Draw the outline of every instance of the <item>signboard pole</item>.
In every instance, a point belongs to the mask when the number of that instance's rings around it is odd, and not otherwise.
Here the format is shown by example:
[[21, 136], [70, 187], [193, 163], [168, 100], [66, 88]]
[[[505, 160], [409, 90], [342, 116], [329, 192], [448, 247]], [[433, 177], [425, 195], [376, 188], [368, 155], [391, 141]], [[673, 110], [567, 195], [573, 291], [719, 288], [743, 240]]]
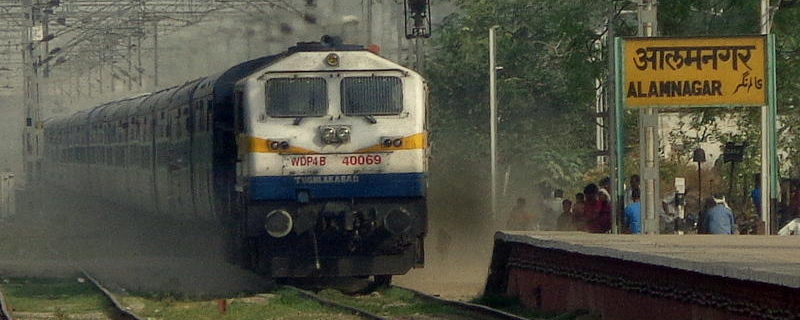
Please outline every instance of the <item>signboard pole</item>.
[[648, 234], [659, 234], [660, 230], [658, 212], [659, 207], [660, 183], [660, 174], [659, 167], [660, 163], [659, 142], [659, 114], [656, 108], [650, 107], [640, 111], [639, 123], [640, 147], [640, 175], [642, 192], [641, 197], [641, 212], [643, 224], [643, 233]]
[[[764, 234], [770, 235], [772, 230], [770, 217], [771, 213], [770, 202], [772, 198], [772, 186], [769, 180], [772, 178], [771, 163], [771, 150], [770, 137], [771, 133], [770, 126], [770, 109], [774, 102], [771, 94], [775, 85], [771, 80], [768, 84], [768, 103], [761, 107], [761, 170], [760, 193], [760, 202], [759, 206], [764, 227]], [[760, 30], [762, 34], [769, 34], [770, 30], [769, 19], [769, 5], [768, 0], [760, 0]], [[773, 65], [771, 57], [767, 59], [770, 79], [773, 71]], [[770, 45], [768, 39], [768, 46]]]
[[[659, 147], [660, 143], [659, 132], [659, 113], [657, 107], [649, 107], [639, 112], [640, 160], [641, 198], [641, 211], [643, 226], [643, 233], [650, 234], [658, 234], [660, 230], [657, 212], [658, 212], [660, 193], [660, 158]], [[657, 8], [655, 1], [645, 0], [640, 0], [638, 12], [639, 22], [638, 33], [640, 37], [656, 37], [658, 25], [657, 16]]]
[[[621, 212], [620, 207], [624, 208], [624, 192], [622, 187], [624, 179], [624, 116], [622, 70], [623, 62], [622, 39], [618, 38], [614, 38], [614, 46], [613, 50], [614, 54], [614, 96], [613, 115], [614, 133], [612, 141], [614, 142], [614, 149], [612, 168], [614, 170], [612, 188], [612, 220], [615, 224], [618, 219], [617, 215]], [[615, 225], [616, 227], [612, 229], [613, 233], [620, 233], [621, 226]]]
[[597, 108], [598, 113], [605, 112], [607, 116], [597, 119], [601, 123], [609, 126], [604, 129], [598, 127], [597, 133], [598, 149], [608, 150], [607, 161], [598, 161], [598, 164], [605, 162], [611, 170], [610, 178], [610, 196], [609, 200], [611, 212], [611, 234], [620, 234], [620, 217], [623, 212], [623, 202], [619, 196], [624, 194], [620, 172], [624, 163], [619, 161], [620, 152], [616, 147], [616, 143], [613, 147], [608, 141], [615, 142], [624, 137], [617, 132], [619, 121], [617, 114], [619, 108], [618, 91], [620, 87], [616, 77], [620, 74], [617, 69], [619, 53], [613, 22], [617, 12], [616, 5], [612, 4], [608, 7], [607, 30], [607, 50], [609, 67], [608, 78], [602, 91], [605, 99], [603, 108]]
[[777, 159], [777, 95], [776, 56], [775, 35], [769, 35], [767, 39], [768, 53], [768, 96], [769, 105], [768, 116], [768, 126], [767, 130], [769, 139], [767, 156], [769, 156], [768, 161], [770, 167], [769, 174], [770, 181], [769, 188], [769, 195], [770, 199], [769, 208], [766, 212], [765, 221], [766, 223], [765, 234], [772, 234], [777, 231], [776, 218], [773, 214], [777, 212], [777, 201], [779, 190], [779, 186], [778, 173], [779, 169]]

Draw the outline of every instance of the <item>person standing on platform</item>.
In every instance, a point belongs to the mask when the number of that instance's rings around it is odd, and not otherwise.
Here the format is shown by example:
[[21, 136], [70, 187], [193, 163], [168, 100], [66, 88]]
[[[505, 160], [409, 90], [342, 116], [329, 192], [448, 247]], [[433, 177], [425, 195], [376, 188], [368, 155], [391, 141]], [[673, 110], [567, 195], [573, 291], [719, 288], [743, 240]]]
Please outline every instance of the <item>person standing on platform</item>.
[[629, 178], [629, 184], [626, 189], [625, 191], [624, 198], [625, 205], [626, 207], [630, 204], [634, 202], [632, 199], [632, 191], [635, 189], [639, 189], [640, 187], [640, 179], [639, 175], [635, 174]]
[[715, 195], [714, 200], [717, 204], [708, 211], [705, 217], [706, 221], [705, 225], [708, 229], [708, 234], [736, 234], [736, 229], [735, 218], [730, 208], [726, 205], [724, 196], [719, 195]]
[[662, 199], [662, 210], [659, 214], [659, 228], [661, 234], [669, 234], [674, 233], [675, 229], [675, 219], [678, 218], [678, 207], [676, 201], [676, 193], [672, 192]]
[[754, 177], [754, 188], [751, 192], [751, 198], [753, 202], [755, 209], [756, 215], [761, 216], [761, 175], [759, 174], [755, 174]]
[[542, 216], [539, 220], [540, 230], [552, 230], [557, 229], [557, 221], [562, 211], [563, 202], [564, 198], [564, 191], [561, 189], [557, 189], [553, 191], [552, 196], [549, 200], [545, 209], [546, 214]]
[[598, 199], [602, 201], [610, 202], [611, 197], [609, 192], [610, 188], [610, 177], [603, 177], [599, 182]]
[[581, 221], [583, 216], [585, 201], [585, 195], [582, 193], [577, 193], [575, 196], [575, 201], [572, 206], [572, 225], [575, 230], [583, 230], [583, 225]]
[[583, 213], [581, 219], [585, 226], [583, 230], [592, 233], [604, 233], [610, 230], [611, 224], [611, 210], [609, 202], [600, 199], [598, 187], [594, 184], [589, 184], [584, 189], [585, 201]]
[[575, 231], [576, 229], [574, 223], [574, 215], [572, 211], [572, 201], [568, 199], [564, 199], [562, 202], [562, 212], [558, 218], [557, 223], [557, 231]]
[[627, 231], [633, 234], [641, 234], [641, 215], [640, 194], [640, 190], [637, 186], [637, 188], [631, 190], [631, 198], [632, 202], [625, 207], [623, 219], [624, 219], [624, 224], [627, 229]]
[[709, 197], [704, 200], [703, 207], [700, 211], [698, 218], [697, 225], [697, 234], [709, 234], [707, 223], [707, 215], [710, 210], [716, 206], [716, 202], [713, 198]]
[[528, 231], [533, 230], [535, 221], [535, 216], [527, 209], [526, 204], [526, 198], [518, 198], [515, 205], [512, 209], [509, 215], [509, 219], [507, 225], [507, 230], [520, 231]]

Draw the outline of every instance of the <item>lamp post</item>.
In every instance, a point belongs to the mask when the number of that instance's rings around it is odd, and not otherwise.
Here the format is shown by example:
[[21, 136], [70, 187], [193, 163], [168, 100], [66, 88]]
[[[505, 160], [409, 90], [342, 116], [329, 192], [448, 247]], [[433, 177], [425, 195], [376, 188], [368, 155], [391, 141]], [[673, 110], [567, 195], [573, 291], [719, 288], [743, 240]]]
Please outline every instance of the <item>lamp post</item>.
[[701, 164], [706, 161], [706, 157], [705, 152], [702, 148], [696, 148], [693, 152], [693, 157], [692, 155], [693, 162], [697, 162], [698, 174], [698, 210], [702, 210], [702, 205], [703, 201], [702, 194], [702, 173]]
[[496, 58], [496, 31], [500, 26], [492, 26], [489, 30], [489, 53], [490, 97], [490, 149], [491, 183], [491, 214], [493, 220], [497, 218], [497, 188], [496, 145], [497, 119], [496, 112], [497, 108], [496, 101], [496, 77], [497, 73]]

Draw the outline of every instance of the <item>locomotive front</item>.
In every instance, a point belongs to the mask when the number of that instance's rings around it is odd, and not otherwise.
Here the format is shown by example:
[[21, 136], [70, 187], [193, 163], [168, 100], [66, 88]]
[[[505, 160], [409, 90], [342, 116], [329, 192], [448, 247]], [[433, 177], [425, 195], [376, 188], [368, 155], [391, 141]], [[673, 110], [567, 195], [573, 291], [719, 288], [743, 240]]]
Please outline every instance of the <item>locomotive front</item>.
[[239, 161], [237, 165], [237, 187], [247, 201], [245, 236], [252, 267], [275, 278], [388, 275], [403, 274], [413, 267], [422, 265], [427, 216], [426, 207], [427, 136], [426, 125], [426, 84], [420, 75], [373, 53], [354, 46], [329, 48], [307, 43], [293, 48], [281, 59], [239, 82], [237, 86], [238, 106]]

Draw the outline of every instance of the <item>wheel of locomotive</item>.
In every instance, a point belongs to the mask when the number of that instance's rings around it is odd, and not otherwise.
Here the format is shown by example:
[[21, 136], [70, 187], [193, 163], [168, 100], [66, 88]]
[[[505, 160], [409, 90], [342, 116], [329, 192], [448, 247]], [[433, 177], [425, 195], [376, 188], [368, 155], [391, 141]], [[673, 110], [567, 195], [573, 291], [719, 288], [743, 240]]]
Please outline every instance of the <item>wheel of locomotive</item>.
[[392, 275], [374, 275], [374, 283], [376, 286], [383, 287], [387, 287], [391, 285], [392, 277]]

